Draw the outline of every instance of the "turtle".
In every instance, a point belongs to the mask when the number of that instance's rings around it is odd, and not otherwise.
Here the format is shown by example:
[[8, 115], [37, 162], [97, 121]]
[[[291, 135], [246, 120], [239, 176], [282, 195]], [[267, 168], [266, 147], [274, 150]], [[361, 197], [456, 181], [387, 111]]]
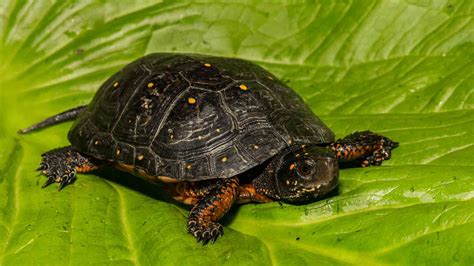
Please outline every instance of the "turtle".
[[154, 53], [140, 58], [125, 66], [102, 84], [89, 104], [73, 108], [46, 119], [18, 132], [23, 134], [62, 122], [75, 120], [67, 136], [71, 145], [44, 152], [38, 171], [47, 178], [43, 188], [57, 182], [59, 191], [75, 181], [77, 173], [86, 173], [106, 165], [111, 165], [154, 183], [163, 182], [167, 184], [169, 192], [175, 200], [192, 206], [187, 219], [187, 231], [203, 244], [214, 243], [223, 233], [223, 226], [218, 222], [234, 204], [280, 201], [291, 203], [310, 202], [325, 196], [338, 186], [339, 162], [351, 162], [363, 167], [373, 165], [377, 166], [391, 157], [391, 150], [399, 144], [388, 138], [370, 131], [355, 132], [337, 141], [335, 135], [311, 110], [299, 95], [267, 70], [247, 60], [196, 54]]

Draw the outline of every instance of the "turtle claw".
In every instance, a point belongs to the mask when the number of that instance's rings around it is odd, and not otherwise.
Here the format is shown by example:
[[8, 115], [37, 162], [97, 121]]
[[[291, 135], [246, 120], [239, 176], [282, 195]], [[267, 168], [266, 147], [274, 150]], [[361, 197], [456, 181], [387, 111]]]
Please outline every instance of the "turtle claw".
[[36, 171], [40, 171], [42, 172], [48, 169], [48, 164], [44, 162], [41, 162], [39, 167], [34, 170]]
[[211, 237], [212, 235], [211, 242], [213, 244], [214, 244], [218, 237], [222, 236], [223, 234], [223, 230], [219, 231], [219, 229], [218, 228], [214, 228], [211, 232]]
[[216, 237], [212, 238], [211, 243], [214, 244], [218, 237], [217, 235]]
[[58, 188], [58, 191], [60, 191], [66, 186], [70, 184], [76, 180], [76, 173], [71, 173], [62, 177]]
[[58, 191], [60, 191], [68, 184], [65, 182], [61, 182], [58, 188]]
[[207, 221], [198, 220], [192, 219], [188, 219], [188, 232], [193, 235], [198, 243], [202, 243], [203, 246], [207, 245], [210, 241], [213, 244], [219, 237], [223, 235], [223, 226], [218, 223]]
[[52, 177], [48, 177], [48, 178], [44, 184], [43, 183], [42, 188], [45, 188], [55, 182], [55, 179]]

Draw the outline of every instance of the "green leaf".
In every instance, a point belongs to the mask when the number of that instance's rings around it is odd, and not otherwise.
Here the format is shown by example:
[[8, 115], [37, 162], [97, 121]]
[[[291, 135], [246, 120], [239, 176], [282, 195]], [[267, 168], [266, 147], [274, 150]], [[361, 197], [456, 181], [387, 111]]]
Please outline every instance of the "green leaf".
[[[86, 1], [22, 1], [0, 0], [0, 237], [0, 265], [34, 264], [55, 265], [112, 264], [116, 265], [237, 264], [271, 264], [285, 265], [308, 264], [472, 264], [474, 260], [474, 198], [473, 124], [474, 116], [473, 75], [474, 47], [473, 1], [344, 1], [328, 0], [302, 4], [291, 2], [272, 4], [256, 1], [236, 3], [224, 2]], [[225, 235], [214, 244], [202, 247], [186, 232], [185, 224], [188, 207], [174, 203], [160, 187], [151, 186], [131, 175], [108, 169], [97, 174], [79, 175], [78, 182], [59, 193], [53, 188], [39, 189], [45, 177], [36, 177], [34, 172], [44, 151], [68, 144], [66, 137], [70, 122], [20, 137], [16, 131], [41, 119], [77, 105], [88, 103], [101, 83], [109, 76], [131, 60], [152, 52], [193, 52], [247, 59], [267, 68], [303, 96], [313, 110], [341, 137], [352, 131], [370, 129], [400, 142], [391, 159], [379, 167], [344, 169], [340, 172], [340, 188], [330, 197], [307, 205], [250, 204], [234, 208], [224, 219]]]

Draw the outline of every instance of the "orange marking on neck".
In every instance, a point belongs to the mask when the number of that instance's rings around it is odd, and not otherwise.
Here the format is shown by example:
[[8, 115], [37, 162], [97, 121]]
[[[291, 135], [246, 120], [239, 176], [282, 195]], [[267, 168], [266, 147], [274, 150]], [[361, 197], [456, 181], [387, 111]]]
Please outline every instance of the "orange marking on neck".
[[84, 173], [94, 170], [98, 168], [97, 166], [85, 165], [84, 166], [80, 166], [76, 167], [76, 171], [79, 173]]

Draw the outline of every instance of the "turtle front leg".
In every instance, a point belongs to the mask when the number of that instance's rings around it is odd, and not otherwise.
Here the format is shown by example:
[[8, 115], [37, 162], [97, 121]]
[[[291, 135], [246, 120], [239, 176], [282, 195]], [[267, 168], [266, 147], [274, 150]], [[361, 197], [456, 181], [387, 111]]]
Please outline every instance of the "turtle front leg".
[[217, 238], [223, 234], [223, 226], [216, 222], [227, 213], [236, 200], [239, 195], [239, 181], [237, 177], [232, 177], [234, 178], [222, 179], [217, 180], [216, 186], [209, 190], [203, 197], [199, 199], [190, 212], [187, 223], [188, 232], [196, 238], [198, 242], [202, 241], [203, 245], [207, 244], [210, 240], [213, 244]]
[[329, 146], [336, 152], [339, 161], [344, 162], [360, 160], [361, 166], [365, 167], [371, 165], [380, 166], [384, 160], [390, 159], [391, 155], [391, 150], [398, 147], [398, 143], [391, 140], [383, 136], [374, 133], [370, 131], [365, 131], [361, 132], [356, 132], [347, 136], [343, 139], [339, 139], [334, 143]]
[[37, 169], [48, 178], [41, 188], [44, 188], [55, 182], [60, 183], [58, 190], [62, 189], [67, 185], [71, 184], [76, 178], [76, 172], [85, 173], [93, 170], [99, 167], [100, 164], [98, 160], [86, 156], [78, 152], [71, 146], [61, 147], [42, 154], [42, 161]]
[[[184, 204], [194, 205], [212, 189], [213, 189], [217, 186], [215, 180], [211, 179], [211, 180], [198, 181], [194, 182], [180, 182], [172, 185], [166, 189], [170, 191], [172, 196], [175, 200]], [[264, 195], [257, 193], [253, 185], [254, 184], [244, 184], [239, 186], [239, 194], [235, 202], [235, 203], [240, 204], [251, 203], [249, 202], [258, 203], [263, 203], [272, 202], [272, 199]]]

